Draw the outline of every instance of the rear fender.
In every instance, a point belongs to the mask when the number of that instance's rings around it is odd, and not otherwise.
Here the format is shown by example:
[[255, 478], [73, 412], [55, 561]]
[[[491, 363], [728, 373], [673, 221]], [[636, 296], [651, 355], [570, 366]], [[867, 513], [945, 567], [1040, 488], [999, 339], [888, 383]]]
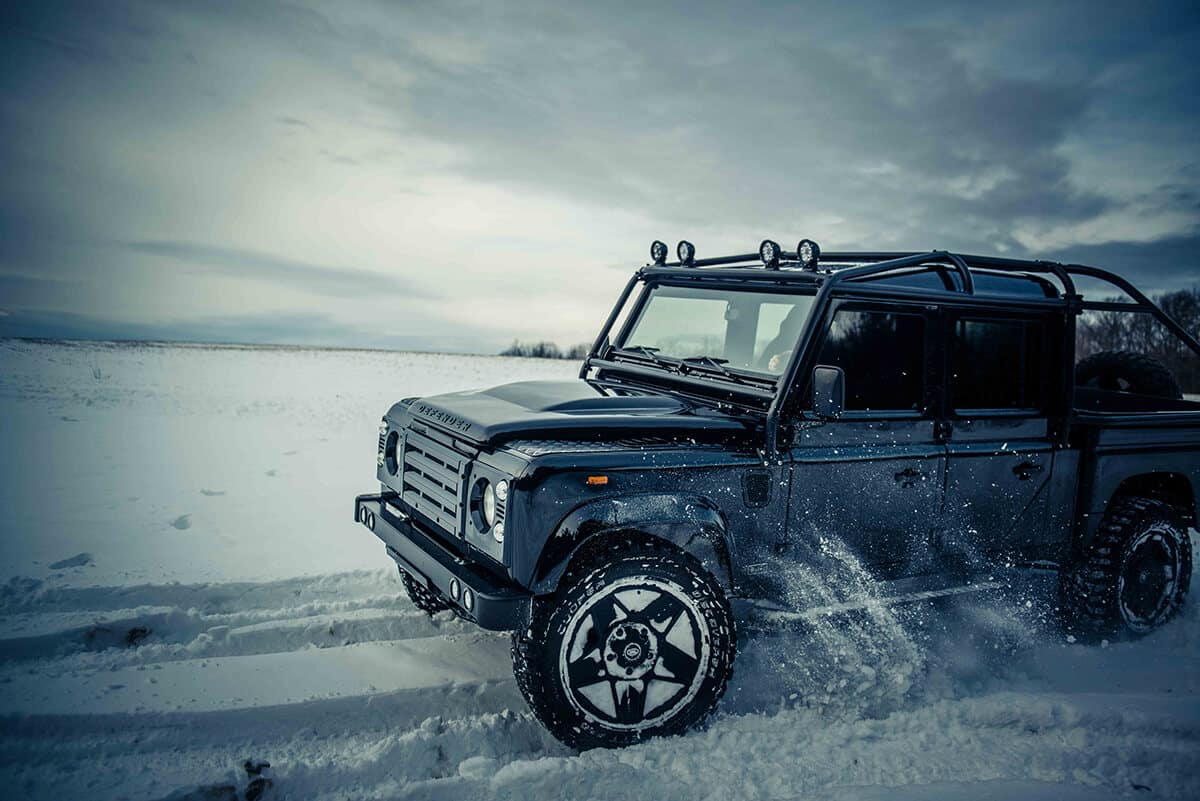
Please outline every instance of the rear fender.
[[717, 506], [705, 496], [686, 494], [654, 494], [650, 493], [594, 500], [577, 507], [564, 518], [547, 541], [536, 567], [531, 588], [536, 595], [554, 593], [568, 565], [586, 543], [596, 537], [622, 532], [637, 531], [669, 542], [696, 557], [728, 591], [732, 583], [731, 552], [727, 522]]

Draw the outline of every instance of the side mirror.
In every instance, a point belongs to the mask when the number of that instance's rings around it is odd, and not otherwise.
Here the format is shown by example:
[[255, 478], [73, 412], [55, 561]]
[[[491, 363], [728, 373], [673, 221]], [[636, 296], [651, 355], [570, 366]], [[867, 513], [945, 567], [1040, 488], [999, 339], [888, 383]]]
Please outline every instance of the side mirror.
[[845, 399], [845, 374], [841, 368], [830, 366], [819, 365], [814, 368], [812, 381], [813, 393], [813, 412], [822, 419], [835, 419], [840, 417], [844, 409]]

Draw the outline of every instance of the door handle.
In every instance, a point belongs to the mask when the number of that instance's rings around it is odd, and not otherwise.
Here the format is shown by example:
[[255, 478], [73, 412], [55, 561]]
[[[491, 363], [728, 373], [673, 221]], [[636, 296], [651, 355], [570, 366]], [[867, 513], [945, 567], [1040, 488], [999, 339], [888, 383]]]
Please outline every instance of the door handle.
[[1026, 461], [1013, 467], [1012, 472], [1018, 479], [1023, 481], [1030, 480], [1033, 474], [1042, 472], [1043, 465]]
[[914, 486], [917, 481], [924, 479], [924, 475], [919, 471], [912, 467], [908, 467], [903, 470], [894, 474], [895, 479], [902, 487], [906, 488]]

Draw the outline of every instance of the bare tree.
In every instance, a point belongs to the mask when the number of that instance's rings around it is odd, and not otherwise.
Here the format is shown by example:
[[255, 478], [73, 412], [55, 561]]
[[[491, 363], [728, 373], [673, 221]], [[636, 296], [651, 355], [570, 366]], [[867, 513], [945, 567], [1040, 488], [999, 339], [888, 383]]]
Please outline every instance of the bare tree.
[[[1096, 352], [1118, 350], [1134, 351], [1157, 359], [1172, 372], [1185, 392], [1192, 393], [1200, 392], [1200, 359], [1164, 326], [1150, 315], [1116, 311], [1086, 312], [1080, 317], [1077, 327], [1077, 358], [1081, 359]], [[1200, 287], [1160, 295], [1154, 299], [1160, 307], [1186, 330], [1195, 334], [1200, 331]], [[1114, 301], [1121, 298], [1109, 298]]]

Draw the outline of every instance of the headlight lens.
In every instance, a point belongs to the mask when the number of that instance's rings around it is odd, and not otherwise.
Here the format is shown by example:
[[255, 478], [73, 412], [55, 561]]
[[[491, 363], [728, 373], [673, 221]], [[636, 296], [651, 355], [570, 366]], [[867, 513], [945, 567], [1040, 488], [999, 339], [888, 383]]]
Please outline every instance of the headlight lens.
[[488, 482], [483, 490], [482, 499], [482, 513], [485, 524], [490, 528], [495, 521], [496, 501], [496, 493], [494, 487]]

